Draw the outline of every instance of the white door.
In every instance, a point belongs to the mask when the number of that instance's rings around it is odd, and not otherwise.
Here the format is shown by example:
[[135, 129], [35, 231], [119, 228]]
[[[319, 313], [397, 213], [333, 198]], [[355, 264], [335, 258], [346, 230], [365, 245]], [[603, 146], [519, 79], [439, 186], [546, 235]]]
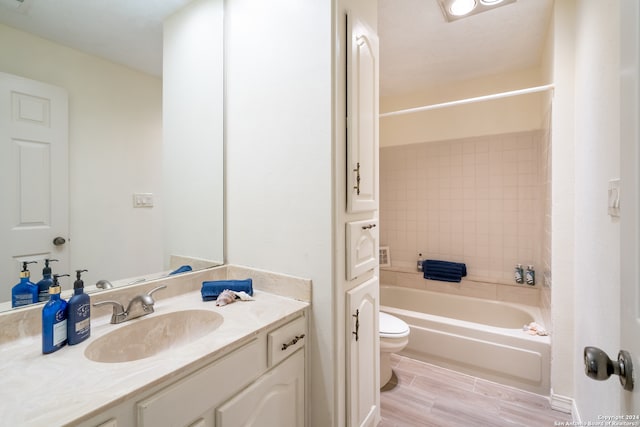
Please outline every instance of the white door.
[[347, 425], [353, 427], [358, 426], [365, 427], [376, 426], [380, 420], [379, 409], [380, 401], [379, 386], [379, 333], [378, 323], [379, 301], [379, 278], [375, 276], [347, 292], [347, 342]]
[[[0, 214], [0, 301], [10, 300], [11, 287], [19, 282], [20, 261], [39, 260], [50, 258], [59, 259], [58, 263], [52, 264], [53, 271], [69, 273], [68, 253], [67, 244], [58, 239], [56, 245], [53, 240], [59, 237], [68, 241], [69, 226], [68, 213], [68, 97], [65, 89], [0, 72], [0, 199], [2, 203]], [[43, 262], [31, 265], [30, 269], [33, 283], [40, 281]]]
[[377, 209], [378, 182], [377, 178], [378, 132], [378, 39], [376, 34], [358, 19], [354, 14], [350, 13], [347, 17], [347, 126], [347, 160], [349, 168], [347, 178], [348, 212], [354, 212], [373, 211]]
[[[622, 61], [621, 68], [621, 200], [620, 210], [621, 230], [621, 308], [620, 313], [621, 335], [621, 349], [630, 352], [633, 362], [635, 382], [633, 392], [625, 391], [622, 395], [620, 413], [629, 416], [640, 416], [640, 236], [640, 158], [638, 122], [640, 115], [640, 56], [640, 4], [635, 0], [626, 0], [621, 3], [621, 40], [622, 46], [621, 57]], [[637, 426], [638, 419], [627, 420]]]

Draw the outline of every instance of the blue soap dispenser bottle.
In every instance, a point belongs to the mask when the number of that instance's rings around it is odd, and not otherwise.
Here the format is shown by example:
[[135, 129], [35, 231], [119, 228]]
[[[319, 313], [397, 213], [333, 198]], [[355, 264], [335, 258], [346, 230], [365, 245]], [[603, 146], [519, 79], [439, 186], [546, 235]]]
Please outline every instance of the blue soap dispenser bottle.
[[84, 291], [84, 283], [80, 275], [88, 270], [84, 270], [76, 270], [76, 280], [74, 283], [74, 295], [69, 299], [68, 304], [67, 334], [68, 344], [73, 345], [77, 344], [87, 339], [90, 335], [90, 297]]
[[20, 282], [12, 288], [12, 308], [24, 306], [38, 302], [38, 287], [30, 281], [30, 273], [27, 267], [30, 263], [35, 263], [38, 261], [23, 261], [23, 268], [20, 274]]
[[57, 259], [45, 259], [45, 266], [42, 271], [43, 277], [40, 281], [36, 284], [38, 288], [38, 302], [46, 302], [49, 298], [49, 289], [53, 282], [52, 274], [52, 270], [49, 265], [50, 262], [57, 262]]
[[58, 280], [59, 277], [69, 276], [68, 274], [58, 275], [54, 275], [52, 286], [49, 288], [50, 299], [44, 306], [42, 312], [42, 350], [43, 354], [48, 354], [58, 350], [67, 344], [67, 302], [60, 297], [61, 289]]

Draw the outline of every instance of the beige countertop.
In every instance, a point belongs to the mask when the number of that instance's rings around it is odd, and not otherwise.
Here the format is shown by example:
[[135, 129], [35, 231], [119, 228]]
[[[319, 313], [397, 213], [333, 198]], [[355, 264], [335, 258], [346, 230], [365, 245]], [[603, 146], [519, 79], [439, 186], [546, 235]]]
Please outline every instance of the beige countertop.
[[[110, 324], [110, 314], [92, 318], [91, 338], [77, 345], [64, 347], [55, 353], [43, 355], [41, 351], [41, 335], [26, 336], [0, 345], [0, 423], [4, 425], [61, 425], [94, 415], [158, 384], [196, 369], [241, 346], [261, 331], [274, 325], [295, 318], [308, 307], [308, 303], [255, 289], [254, 301], [238, 302], [218, 308], [214, 302], [203, 302], [199, 290], [156, 301], [155, 313], [117, 325]], [[84, 351], [94, 340], [113, 330], [130, 325], [137, 321], [172, 312], [187, 309], [211, 310], [220, 313], [225, 319], [219, 328], [194, 341], [140, 360], [120, 363], [104, 363], [94, 362], [85, 357]]]

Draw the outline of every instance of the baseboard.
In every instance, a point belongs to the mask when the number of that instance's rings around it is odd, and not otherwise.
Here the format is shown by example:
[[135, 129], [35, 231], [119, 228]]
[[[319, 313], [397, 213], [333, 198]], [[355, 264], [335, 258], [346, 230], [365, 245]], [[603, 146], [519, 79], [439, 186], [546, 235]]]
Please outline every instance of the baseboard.
[[575, 414], [577, 414], [577, 409], [575, 403], [573, 399], [568, 397], [556, 394], [551, 389], [550, 402], [551, 408], [555, 410], [573, 415], [575, 420]]

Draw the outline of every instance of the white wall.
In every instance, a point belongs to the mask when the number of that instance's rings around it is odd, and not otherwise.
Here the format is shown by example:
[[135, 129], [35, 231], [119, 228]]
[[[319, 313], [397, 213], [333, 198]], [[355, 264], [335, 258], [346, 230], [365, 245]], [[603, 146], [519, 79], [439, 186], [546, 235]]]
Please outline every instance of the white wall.
[[160, 79], [51, 42], [0, 24], [0, 71], [9, 73], [63, 87], [69, 92], [70, 208], [70, 253], [72, 269], [86, 268], [90, 271], [83, 276], [86, 284], [102, 278], [114, 279], [163, 270], [160, 227], [162, 206], [158, 203], [154, 209], [132, 209], [132, 192], [159, 192], [161, 183], [161, 144], [162, 140], [161, 83]]
[[552, 386], [556, 394], [573, 397], [581, 422], [598, 421], [598, 415], [618, 414], [622, 390], [616, 378], [597, 383], [585, 376], [582, 359], [583, 347], [598, 346], [614, 358], [619, 349], [620, 241], [619, 222], [607, 215], [607, 196], [608, 180], [620, 177], [620, 143], [619, 118], [620, 68], [619, 1], [557, 1], [555, 8], [555, 31], [554, 78], [556, 85], [553, 118], [553, 265], [552, 310], [554, 329], [552, 336], [553, 344]]
[[226, 150], [226, 254], [228, 262], [310, 278], [313, 282], [310, 336], [310, 418], [312, 425], [329, 426], [333, 424], [334, 344], [333, 274], [332, 99], [332, 5], [331, 1], [315, 2], [232, 0], [226, 3], [225, 18], [226, 72], [225, 115]]
[[169, 265], [170, 255], [176, 255], [223, 262], [223, 193], [224, 185], [223, 162], [223, 60], [224, 0], [196, 0], [165, 20], [163, 40], [163, 120], [164, 130], [163, 153], [163, 194], [164, 218], [163, 222], [165, 265]]
[[[398, 116], [384, 117], [380, 119], [380, 147], [454, 139], [528, 131], [540, 129], [545, 102], [545, 95], [540, 93], [532, 94], [421, 112]], [[487, 95], [538, 86], [549, 83], [542, 77], [539, 67], [525, 70], [494, 75], [457, 83], [453, 85], [442, 85], [409, 95], [383, 97], [380, 101], [380, 112], [382, 113]]]
[[619, 220], [607, 215], [608, 180], [620, 177], [620, 143], [619, 116], [620, 31], [619, 0], [602, 1], [579, 1], [576, 11], [575, 84], [575, 299], [575, 342], [573, 352], [575, 362], [574, 369], [575, 398], [582, 421], [597, 421], [598, 415], [619, 413], [619, 403], [622, 390], [617, 378], [604, 382], [597, 382], [586, 377], [581, 361], [582, 350], [586, 346], [597, 346], [615, 358], [619, 349], [620, 241]]

